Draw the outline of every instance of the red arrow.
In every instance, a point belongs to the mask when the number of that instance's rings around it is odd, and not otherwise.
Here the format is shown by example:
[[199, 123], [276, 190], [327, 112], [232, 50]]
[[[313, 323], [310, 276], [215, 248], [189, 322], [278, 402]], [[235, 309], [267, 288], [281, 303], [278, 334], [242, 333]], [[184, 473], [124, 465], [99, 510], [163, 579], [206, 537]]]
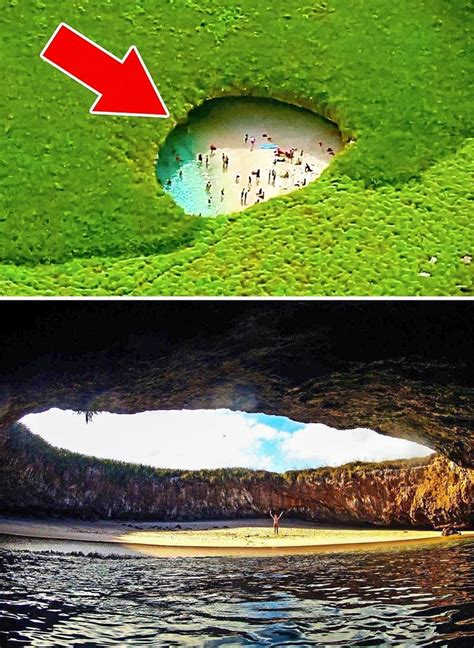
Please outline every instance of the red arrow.
[[89, 110], [92, 114], [122, 115], [146, 117], [169, 117], [169, 113], [136, 47], [131, 46], [122, 61], [64, 23], [61, 23], [41, 53], [40, 57], [100, 96]]

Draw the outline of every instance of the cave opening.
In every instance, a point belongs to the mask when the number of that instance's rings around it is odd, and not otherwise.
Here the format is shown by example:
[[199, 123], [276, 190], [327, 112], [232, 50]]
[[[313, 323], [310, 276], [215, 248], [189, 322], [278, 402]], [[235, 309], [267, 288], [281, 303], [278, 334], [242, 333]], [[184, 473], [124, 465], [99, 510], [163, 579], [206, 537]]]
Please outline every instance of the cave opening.
[[[267, 517], [269, 507], [280, 507], [305, 520], [417, 526], [473, 523], [472, 386], [469, 358], [471, 322], [461, 308], [447, 307], [441, 319], [438, 310], [417, 305], [366, 304], [255, 303], [222, 303], [209, 305], [204, 301], [194, 305], [146, 303], [132, 311], [127, 303], [114, 303], [106, 313], [103, 304], [38, 306], [39, 314], [17, 313], [5, 321], [0, 399], [0, 510], [17, 514], [93, 516], [106, 518], [201, 519]], [[339, 456], [336, 463], [353, 462], [330, 469], [335, 457], [320, 456], [323, 445], [320, 423], [332, 427], [331, 439], [351, 427], [381, 433], [385, 439], [407, 439], [434, 448], [439, 454], [406, 466], [407, 459], [354, 466], [354, 461], [379, 459], [372, 456]], [[131, 442], [119, 444], [117, 434], [101, 435], [96, 427], [102, 416], [180, 410], [214, 410], [231, 409], [212, 437], [208, 422], [200, 435], [197, 423], [188, 423], [188, 436], [161, 424], [154, 436], [156, 457], [131, 454], [140, 447], [141, 426], [135, 423], [126, 435]], [[108, 454], [92, 448], [51, 445], [19, 424], [29, 414], [47, 412], [53, 407], [82, 412], [71, 417], [85, 424], [92, 437], [105, 443]], [[273, 428], [243, 448], [229, 443], [234, 436], [229, 420], [239, 412], [250, 418], [271, 414], [286, 416], [301, 429], [277, 430], [262, 419], [252, 424]], [[275, 463], [272, 447], [285, 448], [283, 465]], [[62, 436], [74, 439], [70, 423], [62, 423]], [[336, 449], [346, 451], [350, 444], [341, 438]], [[174, 455], [163, 451], [175, 446]]]
[[352, 462], [378, 462], [427, 457], [434, 451], [426, 446], [404, 439], [382, 435], [368, 428], [338, 429], [319, 423], [302, 423], [283, 416], [244, 412], [226, 409], [174, 410], [147, 411], [133, 414], [65, 410], [54, 408], [41, 413], [25, 415], [20, 421], [28, 430], [56, 448], [94, 458], [144, 465], [160, 469], [204, 470], [240, 468], [281, 473], [288, 471], [340, 466]]
[[473, 471], [461, 468], [429, 448], [405, 439], [383, 435], [367, 428], [339, 430], [320, 423], [302, 423], [286, 417], [227, 409], [161, 410], [125, 414], [88, 410], [74, 411], [55, 408], [23, 416], [10, 430], [3, 443], [0, 471], [0, 509], [1, 513], [51, 518], [120, 520], [136, 526], [137, 522], [162, 526], [172, 521], [182, 523], [214, 520], [222, 528], [229, 519], [243, 529], [241, 520], [260, 520], [259, 533], [267, 533], [269, 512], [277, 510], [304, 524], [431, 528], [443, 526], [455, 520], [457, 524], [469, 524], [472, 514]]
[[271, 99], [245, 96], [234, 96], [209, 100], [189, 113], [187, 121], [178, 125], [170, 134], [159, 153], [157, 175], [162, 186], [187, 213], [202, 216], [214, 216], [241, 211], [254, 205], [305, 187], [317, 180], [344, 146], [343, 137], [336, 124], [309, 110], [284, 102]]

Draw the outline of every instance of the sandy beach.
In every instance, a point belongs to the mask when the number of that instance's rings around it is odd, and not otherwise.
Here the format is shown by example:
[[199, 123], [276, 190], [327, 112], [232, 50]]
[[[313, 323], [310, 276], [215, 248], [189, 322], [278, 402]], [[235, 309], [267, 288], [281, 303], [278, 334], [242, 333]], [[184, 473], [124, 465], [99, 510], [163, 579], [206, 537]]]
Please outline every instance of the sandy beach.
[[[187, 212], [207, 216], [235, 212], [306, 186], [317, 179], [345, 146], [336, 126], [316, 115], [279, 102], [264, 102], [253, 99], [238, 99], [232, 98], [215, 105], [210, 111], [177, 132], [168, 149], [163, 150], [159, 176], [164, 186]], [[278, 148], [288, 153], [294, 151], [293, 158], [277, 153]]]
[[213, 553], [239, 553], [248, 551], [253, 554], [279, 551], [297, 553], [328, 548], [354, 548], [373, 545], [384, 546], [392, 544], [434, 541], [444, 541], [462, 537], [474, 537], [474, 532], [464, 532], [460, 535], [447, 538], [442, 537], [440, 531], [430, 530], [418, 530], [330, 527], [289, 519], [282, 524], [279, 535], [274, 537], [270, 519], [238, 520], [168, 523], [154, 522], [84, 521], [68, 519], [60, 520], [1, 516], [0, 521], [0, 534], [33, 538], [130, 545], [144, 549], [160, 548], [189, 550], [184, 554], [209, 550]]
[[[294, 161], [287, 160], [273, 164], [276, 157], [274, 151], [258, 147], [264, 142], [258, 142], [257, 148], [225, 146], [219, 149], [210, 158], [209, 170], [203, 170], [211, 185], [210, 195], [218, 213], [230, 213], [238, 211], [259, 202], [264, 202], [276, 196], [292, 191], [316, 180], [331, 162], [332, 156], [322, 147], [319, 153], [314, 145], [314, 151], [303, 153], [303, 157], [296, 153]], [[222, 169], [222, 154], [230, 159], [229, 169]], [[297, 141], [300, 146], [309, 146], [307, 141]], [[256, 171], [260, 171], [260, 179], [255, 176]], [[242, 191], [247, 193], [242, 201]], [[220, 194], [220, 189], [224, 189], [224, 196]], [[271, 175], [274, 170], [275, 178]]]

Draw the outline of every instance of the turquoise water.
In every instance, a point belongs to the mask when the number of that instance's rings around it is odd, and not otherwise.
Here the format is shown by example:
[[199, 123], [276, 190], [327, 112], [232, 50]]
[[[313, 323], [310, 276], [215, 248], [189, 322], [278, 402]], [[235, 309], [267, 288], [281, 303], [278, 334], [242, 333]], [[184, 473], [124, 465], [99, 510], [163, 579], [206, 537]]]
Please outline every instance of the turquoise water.
[[44, 552], [45, 541], [0, 537], [0, 645], [31, 646], [224, 646], [474, 646], [474, 542], [470, 540], [367, 552], [361, 551], [265, 558], [160, 558], [140, 557], [125, 549], [108, 545], [100, 552], [93, 543], [49, 543], [50, 552]]
[[[292, 173], [296, 168], [282, 162], [273, 167], [274, 148], [304, 150], [302, 164], [299, 170], [302, 179], [304, 163], [308, 162], [313, 170], [312, 174], [307, 174], [307, 182], [313, 181], [330, 163], [334, 154], [342, 149], [343, 143], [336, 125], [307, 110], [278, 101], [245, 97], [237, 98], [233, 97], [211, 100], [191, 112], [187, 122], [177, 126], [167, 139], [159, 154], [157, 173], [159, 181], [186, 213], [207, 216], [238, 211], [251, 205], [257, 200], [255, 191], [259, 186], [265, 191], [266, 199], [293, 189], [298, 180], [273, 185], [267, 181], [269, 171], [274, 167], [280, 172], [286, 166]], [[261, 169], [261, 184], [253, 184], [249, 193], [249, 203], [241, 205], [240, 196], [249, 175], [256, 167]], [[230, 162], [227, 170], [222, 167], [222, 152], [228, 155]], [[210, 151], [211, 144], [218, 147], [214, 154]], [[212, 184], [211, 190], [205, 190], [208, 182]], [[255, 145], [251, 146], [251, 137], [255, 137]], [[202, 164], [198, 159], [199, 154], [203, 155]], [[241, 181], [235, 181], [238, 173]], [[206, 155], [210, 160], [206, 166]]]

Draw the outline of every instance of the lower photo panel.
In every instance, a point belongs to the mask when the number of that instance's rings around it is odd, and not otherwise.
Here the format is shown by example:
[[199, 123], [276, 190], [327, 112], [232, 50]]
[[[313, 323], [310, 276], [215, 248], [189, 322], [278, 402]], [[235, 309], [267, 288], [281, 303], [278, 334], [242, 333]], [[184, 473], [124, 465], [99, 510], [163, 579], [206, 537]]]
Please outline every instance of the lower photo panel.
[[338, 301], [168, 300], [144, 301], [42, 301], [3, 302], [0, 355], [0, 645], [41, 646], [182, 646], [471, 645], [474, 641], [474, 596], [472, 574], [474, 549], [473, 308], [472, 301]]

